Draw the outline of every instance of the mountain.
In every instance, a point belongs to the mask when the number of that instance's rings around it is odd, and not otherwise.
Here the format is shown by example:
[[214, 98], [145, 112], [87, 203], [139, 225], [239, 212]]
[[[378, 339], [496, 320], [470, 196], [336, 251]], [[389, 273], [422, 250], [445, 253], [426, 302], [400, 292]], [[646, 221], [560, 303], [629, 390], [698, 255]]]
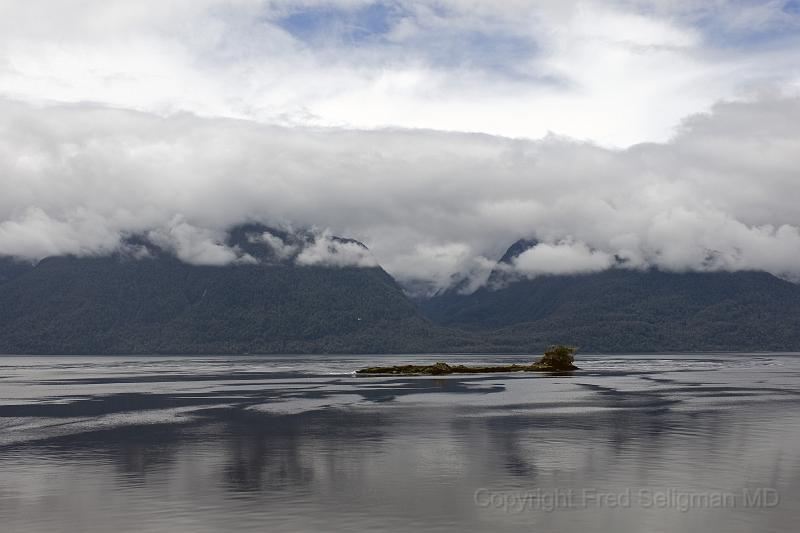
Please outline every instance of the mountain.
[[800, 286], [761, 272], [675, 273], [614, 268], [594, 274], [546, 276], [523, 280], [507, 272], [515, 257], [537, 243], [530, 241], [516, 242], [502, 258], [488, 285], [471, 294], [460, 294], [457, 287], [436, 296], [413, 301], [387, 272], [369, 260], [367, 247], [351, 239], [246, 225], [231, 229], [224, 243], [239, 255], [237, 262], [222, 267], [187, 264], [143, 236], [129, 238], [119, 253], [109, 256], [49, 257], [34, 265], [0, 256], [0, 353], [66, 354], [273, 353], [398, 353], [431, 352], [538, 353], [550, 343], [577, 344], [584, 352], [644, 352], [714, 350], [799, 350], [800, 342]]
[[27, 262], [17, 260], [13, 258], [0, 256], [0, 284], [9, 281], [26, 272], [34, 268], [32, 264]]
[[[526, 339], [529, 344], [562, 342], [578, 345], [584, 351], [601, 352], [727, 350], [800, 350], [800, 286], [763, 272], [695, 272], [679, 273], [650, 270], [643, 271], [613, 268], [602, 272], [578, 275], [549, 275], [528, 279], [515, 279], [501, 286], [491, 283], [467, 296], [452, 290], [420, 302], [420, 307], [431, 320], [443, 326], [486, 332], [509, 339]], [[500, 261], [507, 264], [536, 242], [519, 242], [514, 244]], [[498, 268], [489, 278], [498, 280], [504, 270]]]
[[[138, 248], [136, 259], [126, 252], [104, 257], [49, 257], [34, 266], [4, 258], [0, 259], [0, 353], [80, 354], [127, 353], [264, 353], [389, 352], [443, 350], [461, 347], [465, 351], [492, 349], [473, 335], [436, 326], [426, 319], [387, 273], [379, 267], [298, 266], [286, 249], [295, 255], [314, 238], [252, 225], [233, 228], [226, 242], [257, 261], [225, 266], [195, 266], [183, 262], [143, 238], [131, 238], [126, 248]], [[284, 248], [278, 250], [261, 242], [265, 237], [278, 237]], [[356, 241], [332, 237], [330, 242], [364, 247]]]

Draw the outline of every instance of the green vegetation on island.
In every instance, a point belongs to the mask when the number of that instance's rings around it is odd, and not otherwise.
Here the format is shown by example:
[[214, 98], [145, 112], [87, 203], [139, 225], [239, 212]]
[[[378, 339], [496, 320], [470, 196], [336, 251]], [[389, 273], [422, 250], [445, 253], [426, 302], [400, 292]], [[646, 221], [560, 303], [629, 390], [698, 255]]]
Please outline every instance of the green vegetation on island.
[[452, 365], [442, 362], [438, 362], [431, 365], [404, 365], [385, 367], [370, 367], [359, 370], [355, 374], [368, 375], [437, 375], [483, 373], [530, 372], [564, 372], [579, 369], [574, 364], [574, 355], [577, 348], [560, 345], [555, 345], [550, 347], [538, 361], [527, 365], [518, 364], [495, 366], [476, 366]]

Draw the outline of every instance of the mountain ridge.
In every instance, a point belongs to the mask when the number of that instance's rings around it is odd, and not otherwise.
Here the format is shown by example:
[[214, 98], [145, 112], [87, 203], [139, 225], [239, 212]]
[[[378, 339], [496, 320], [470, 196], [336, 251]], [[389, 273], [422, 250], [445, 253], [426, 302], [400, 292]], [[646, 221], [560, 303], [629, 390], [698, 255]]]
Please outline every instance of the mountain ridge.
[[[469, 295], [450, 290], [425, 300], [412, 300], [389, 274], [377, 265], [297, 264], [301, 248], [316, 243], [310, 234], [292, 234], [257, 224], [234, 227], [224, 243], [255, 259], [227, 266], [190, 265], [145, 239], [131, 237], [128, 250], [106, 256], [48, 257], [34, 265], [0, 256], [0, 353], [82, 354], [107, 353], [459, 353], [537, 353], [549, 344], [568, 343], [595, 352], [751, 350], [800, 350], [800, 287], [763, 272], [672, 273], [655, 270], [628, 270], [617, 267], [591, 274], [541, 276], [531, 279], [515, 278], [504, 285], [486, 285]], [[327, 235], [323, 252], [337, 255], [341, 243], [366, 251], [359, 241]], [[498, 261], [507, 265], [535, 241], [517, 241]], [[262, 241], [265, 233], [280, 239], [280, 243]], [[135, 246], [145, 246], [147, 253], [130, 253]]]
[[[606, 352], [712, 350], [795, 350], [800, 348], [800, 286], [764, 272], [668, 272], [655, 269], [637, 270], [613, 267], [600, 272], [563, 275], [542, 275], [529, 279], [516, 276], [506, 276], [503, 283], [489, 283], [468, 295], [451, 290], [417, 303], [436, 324], [473, 331], [493, 332], [499, 335], [558, 338], [590, 350]], [[497, 264], [513, 264], [513, 259], [537, 242], [520, 240], [510, 247]]]

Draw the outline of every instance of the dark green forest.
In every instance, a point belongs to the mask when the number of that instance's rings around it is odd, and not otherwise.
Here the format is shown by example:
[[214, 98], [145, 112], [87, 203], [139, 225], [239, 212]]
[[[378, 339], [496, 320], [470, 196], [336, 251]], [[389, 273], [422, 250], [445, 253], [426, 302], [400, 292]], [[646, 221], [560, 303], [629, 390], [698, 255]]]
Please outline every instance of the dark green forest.
[[405, 353], [432, 352], [539, 353], [548, 345], [562, 343], [578, 346], [584, 352], [737, 351], [800, 350], [800, 286], [761, 272], [672, 273], [614, 268], [604, 272], [574, 276], [543, 276], [530, 280], [512, 280], [500, 288], [483, 288], [467, 296], [451, 290], [431, 298], [413, 301], [382, 268], [304, 266], [273, 260], [262, 254], [259, 264], [219, 266], [192, 266], [158, 250], [150, 258], [136, 259], [119, 255], [100, 257], [50, 257], [35, 265], [0, 257], [0, 353], [41, 354], [319, 353]]
[[468, 296], [450, 292], [418, 303], [425, 314], [438, 324], [473, 331], [490, 332], [498, 337], [525, 338], [532, 342], [553, 339], [580, 346], [583, 351], [615, 352], [796, 350], [800, 348], [800, 286], [761, 272], [675, 273], [611, 269], [605, 272], [570, 276], [544, 276], [529, 280], [521, 280], [496, 290], [483, 288]]

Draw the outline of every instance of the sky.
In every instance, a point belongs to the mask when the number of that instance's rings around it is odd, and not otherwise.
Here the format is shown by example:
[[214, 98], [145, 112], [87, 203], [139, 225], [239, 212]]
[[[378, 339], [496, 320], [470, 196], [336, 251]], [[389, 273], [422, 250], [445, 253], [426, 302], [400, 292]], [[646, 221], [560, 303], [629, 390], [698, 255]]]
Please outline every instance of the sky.
[[[223, 242], [226, 229], [246, 221], [286, 228], [312, 228], [328, 246], [305, 250], [295, 258], [300, 264], [382, 266], [403, 283], [438, 290], [468, 279], [470, 290], [484, 283], [496, 259], [518, 238], [540, 241], [509, 266], [523, 276], [591, 272], [613, 267], [675, 270], [764, 270], [795, 281], [800, 275], [800, 1], [688, 0], [527, 1], [515, 0], [137, 0], [0, 0], [0, 254], [32, 260], [59, 254], [105, 254], [121, 250], [127, 235], [142, 234], [192, 264], [225, 264], [252, 260]], [[329, 258], [333, 234], [355, 238], [369, 246], [369, 258], [356, 246]], [[264, 246], [289, 246], [266, 236]]]

